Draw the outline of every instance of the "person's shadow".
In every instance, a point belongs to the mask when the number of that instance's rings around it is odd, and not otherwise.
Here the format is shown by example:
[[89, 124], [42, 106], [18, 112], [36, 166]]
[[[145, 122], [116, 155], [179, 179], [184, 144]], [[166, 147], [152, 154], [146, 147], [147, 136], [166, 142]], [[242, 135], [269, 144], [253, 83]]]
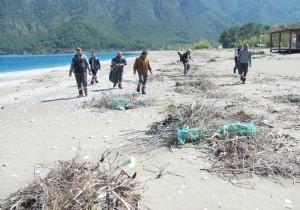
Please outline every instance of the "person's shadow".
[[113, 90], [117, 88], [105, 88], [105, 89], [91, 90], [91, 92], [103, 92]]
[[241, 83], [239, 82], [235, 82], [235, 83], [221, 84], [217, 86], [232, 86], [241, 85]]
[[41, 101], [41, 103], [52, 102], [59, 101], [70, 100], [79, 98], [77, 97], [68, 97], [66, 98], [61, 98], [53, 99], [45, 100]]
[[[46, 100], [42, 100], [41, 103], [51, 102], [60, 101], [69, 100], [76, 99], [79, 97], [67, 97], [63, 98], [51, 99]], [[107, 88], [105, 89], [91, 90], [91, 92], [101, 92], [113, 90], [116, 88]]]

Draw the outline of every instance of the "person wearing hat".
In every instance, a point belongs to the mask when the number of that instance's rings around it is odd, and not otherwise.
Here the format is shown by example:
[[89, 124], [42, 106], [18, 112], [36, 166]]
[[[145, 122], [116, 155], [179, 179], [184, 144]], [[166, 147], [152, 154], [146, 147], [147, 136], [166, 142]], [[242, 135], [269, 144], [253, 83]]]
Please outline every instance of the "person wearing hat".
[[148, 57], [147, 58], [148, 53], [147, 51], [143, 51], [140, 56], [135, 59], [135, 62], [133, 68], [133, 72], [135, 76], [137, 71], [138, 72], [139, 82], [137, 86], [137, 92], [140, 92], [142, 86], [142, 94], [146, 94], [145, 89], [146, 89], [146, 85], [148, 73], [149, 70], [152, 75], [152, 69], [150, 65]]
[[87, 69], [89, 69], [89, 73], [91, 76], [91, 70], [89, 66], [89, 61], [86, 55], [82, 54], [81, 48], [77, 48], [76, 50], [76, 54], [73, 56], [69, 72], [69, 76], [71, 77], [73, 72], [75, 75], [75, 77], [78, 88], [79, 93], [78, 97], [83, 97], [83, 89], [86, 97], [88, 95], [87, 84]]
[[186, 75], [190, 68], [190, 63], [188, 62], [192, 61], [193, 61], [193, 60], [190, 55], [190, 54], [192, 51], [193, 50], [189, 49], [184, 53], [183, 54], [182, 56], [183, 58], [184, 74], [185, 75]]

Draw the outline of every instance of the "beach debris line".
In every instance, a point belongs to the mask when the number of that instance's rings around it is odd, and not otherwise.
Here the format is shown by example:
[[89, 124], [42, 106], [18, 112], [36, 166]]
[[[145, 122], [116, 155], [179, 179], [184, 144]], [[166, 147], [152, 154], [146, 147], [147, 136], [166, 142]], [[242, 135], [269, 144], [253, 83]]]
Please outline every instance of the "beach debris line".
[[194, 80], [186, 80], [176, 81], [175, 86], [175, 92], [180, 93], [190, 94], [193, 93], [199, 93], [199, 91], [206, 92], [215, 89], [215, 85], [208, 79], [204, 78], [198, 78]]
[[[159, 147], [168, 147], [181, 146], [187, 143], [192, 143], [197, 148], [201, 148], [207, 155], [208, 166], [202, 169], [219, 174], [246, 174], [249, 176], [255, 175], [271, 177], [278, 181], [277, 177], [279, 176], [292, 179], [294, 184], [300, 182], [300, 155], [299, 140], [283, 133], [282, 131], [277, 133], [271, 128], [262, 123], [263, 117], [247, 114], [236, 106], [235, 109], [227, 109], [224, 113], [224, 107], [215, 103], [205, 101], [201, 103], [196, 101], [190, 105], [169, 106], [167, 117], [163, 120], [153, 124], [147, 134], [149, 138], [141, 139], [141, 142], [134, 141], [143, 146], [143, 152], [155, 149]], [[257, 126], [254, 125], [254, 121]]]
[[123, 169], [127, 164], [118, 153], [114, 153], [110, 151], [105, 151], [97, 164], [81, 161], [78, 154], [72, 160], [66, 161], [58, 161], [53, 168], [43, 168], [49, 171], [48, 174], [43, 177], [36, 176], [34, 181], [33, 181], [25, 187], [20, 189], [6, 198], [0, 201], [0, 209], [77, 209], [125, 209], [129, 210], [134, 209], [138, 209], [139, 201], [141, 197], [138, 191], [140, 184], [136, 179], [137, 173], [130, 175]]
[[[217, 106], [217, 101], [210, 102], [206, 101], [200, 103], [199, 101], [194, 101], [191, 105], [181, 104], [178, 106], [170, 105], [167, 111], [167, 116], [164, 120], [154, 123], [146, 134], [150, 136], [153, 140], [153, 143], [160, 146], [172, 146], [181, 145], [185, 143], [194, 143], [198, 142], [202, 139], [209, 138], [214, 138], [218, 133], [218, 138], [226, 139], [227, 138], [238, 135], [254, 135], [256, 132], [253, 122], [246, 124], [240, 122], [248, 122], [254, 119], [252, 116], [245, 113], [243, 110], [235, 109], [228, 110], [224, 113], [224, 106]], [[235, 122], [233, 123], [223, 123], [225, 122]], [[225, 133], [223, 128], [227, 128]]]
[[300, 105], [300, 95], [292, 94], [287, 94], [289, 95], [284, 95], [274, 96], [273, 99], [274, 101], [284, 103], [295, 103]]
[[142, 106], [151, 106], [152, 104], [153, 103], [149, 100], [145, 99], [137, 99], [137, 96], [134, 94], [128, 94], [121, 96], [115, 96], [108, 94], [104, 94], [100, 99], [96, 99], [95, 97], [92, 99], [84, 102], [83, 107], [91, 107], [102, 108], [106, 108], [114, 110], [122, 110], [133, 109]]
[[236, 174], [245, 173], [251, 176], [255, 174], [257, 175], [276, 178], [276, 176], [280, 176], [284, 178], [291, 178], [294, 184], [300, 180], [300, 170], [299, 166], [300, 164], [297, 158], [300, 154], [300, 150], [299, 149], [292, 140], [283, 136], [274, 135], [273, 132], [267, 135], [263, 132], [255, 136], [248, 136], [231, 138], [226, 140], [222, 140], [208, 139], [205, 143], [210, 146], [205, 152], [212, 157], [209, 161], [211, 166], [202, 169], [211, 172], [215, 172], [219, 174]]
[[300, 103], [300, 95], [293, 95], [289, 94], [287, 97], [290, 102], [296, 103]]

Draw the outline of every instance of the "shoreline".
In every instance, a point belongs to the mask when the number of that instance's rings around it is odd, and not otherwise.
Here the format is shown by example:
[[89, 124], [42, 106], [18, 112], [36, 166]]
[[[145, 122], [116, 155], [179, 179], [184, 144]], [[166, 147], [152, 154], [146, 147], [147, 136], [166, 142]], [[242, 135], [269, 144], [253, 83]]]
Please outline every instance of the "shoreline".
[[[35, 69], [22, 70], [18, 71], [4, 72], [0, 72], [0, 79], [2, 76], [8, 78], [18, 76], [30, 76], [38, 74], [53, 72], [58, 71], [66, 71], [68, 72], [70, 68], [70, 64], [68, 65], [66, 65], [54, 67], [41, 68]], [[111, 60], [107, 60], [103, 61], [100, 61], [102, 67], [102, 63], [105, 67], [110, 64]], [[130, 61], [136, 58], [134, 57], [130, 57], [125, 59], [128, 61], [128, 60]]]
[[[59, 68], [63, 68], [67, 66], [70, 66], [70, 64], [65, 64], [67, 65], [62, 65], [46, 67], [35, 68], [31, 68], [20, 70], [12, 70], [6, 71], [8, 70], [0, 71], [0, 75], [3, 74], [14, 72], [18, 72], [29, 71], [41, 70], [54, 69], [54, 70]], [[139, 52], [132, 51], [134, 52], [125, 52], [123, 56], [127, 59], [133, 58], [137, 56], [138, 56]], [[110, 58], [106, 58], [103, 60], [102, 61], [100, 56], [100, 62], [110, 62], [113, 57], [113, 56]], [[136, 54], [138, 55], [134, 55], [127, 58], [126, 55]], [[45, 54], [45, 56], [50, 55], [56, 55], [56, 54]], [[89, 53], [83, 53], [86, 55], [91, 54]], [[32, 55], [35, 56], [44, 56], [42, 55]], [[112, 52], [110, 53], [106, 53], [109, 54], [115, 54]], [[12, 54], [10, 57], [14, 57]], [[73, 53], [72, 56], [74, 55]], [[105, 54], [104, 52], [103, 54]], [[63, 55], [65, 55], [64, 53]]]

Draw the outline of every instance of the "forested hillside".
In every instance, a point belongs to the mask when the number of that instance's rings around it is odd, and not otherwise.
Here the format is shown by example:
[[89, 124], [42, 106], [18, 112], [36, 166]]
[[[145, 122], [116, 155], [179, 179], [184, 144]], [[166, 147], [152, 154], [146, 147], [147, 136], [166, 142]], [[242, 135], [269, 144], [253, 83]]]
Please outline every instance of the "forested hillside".
[[0, 0], [0, 54], [29, 53], [55, 53], [72, 51], [77, 46], [90, 50], [102, 50], [117, 49], [128, 50], [149, 48], [156, 49], [170, 45], [191, 43], [202, 38], [217, 41], [223, 30], [231, 27], [249, 22], [264, 24], [273, 24], [281, 22], [291, 23], [299, 21], [300, 11], [300, 5], [298, 0], [208, 0], [108, 0]]

